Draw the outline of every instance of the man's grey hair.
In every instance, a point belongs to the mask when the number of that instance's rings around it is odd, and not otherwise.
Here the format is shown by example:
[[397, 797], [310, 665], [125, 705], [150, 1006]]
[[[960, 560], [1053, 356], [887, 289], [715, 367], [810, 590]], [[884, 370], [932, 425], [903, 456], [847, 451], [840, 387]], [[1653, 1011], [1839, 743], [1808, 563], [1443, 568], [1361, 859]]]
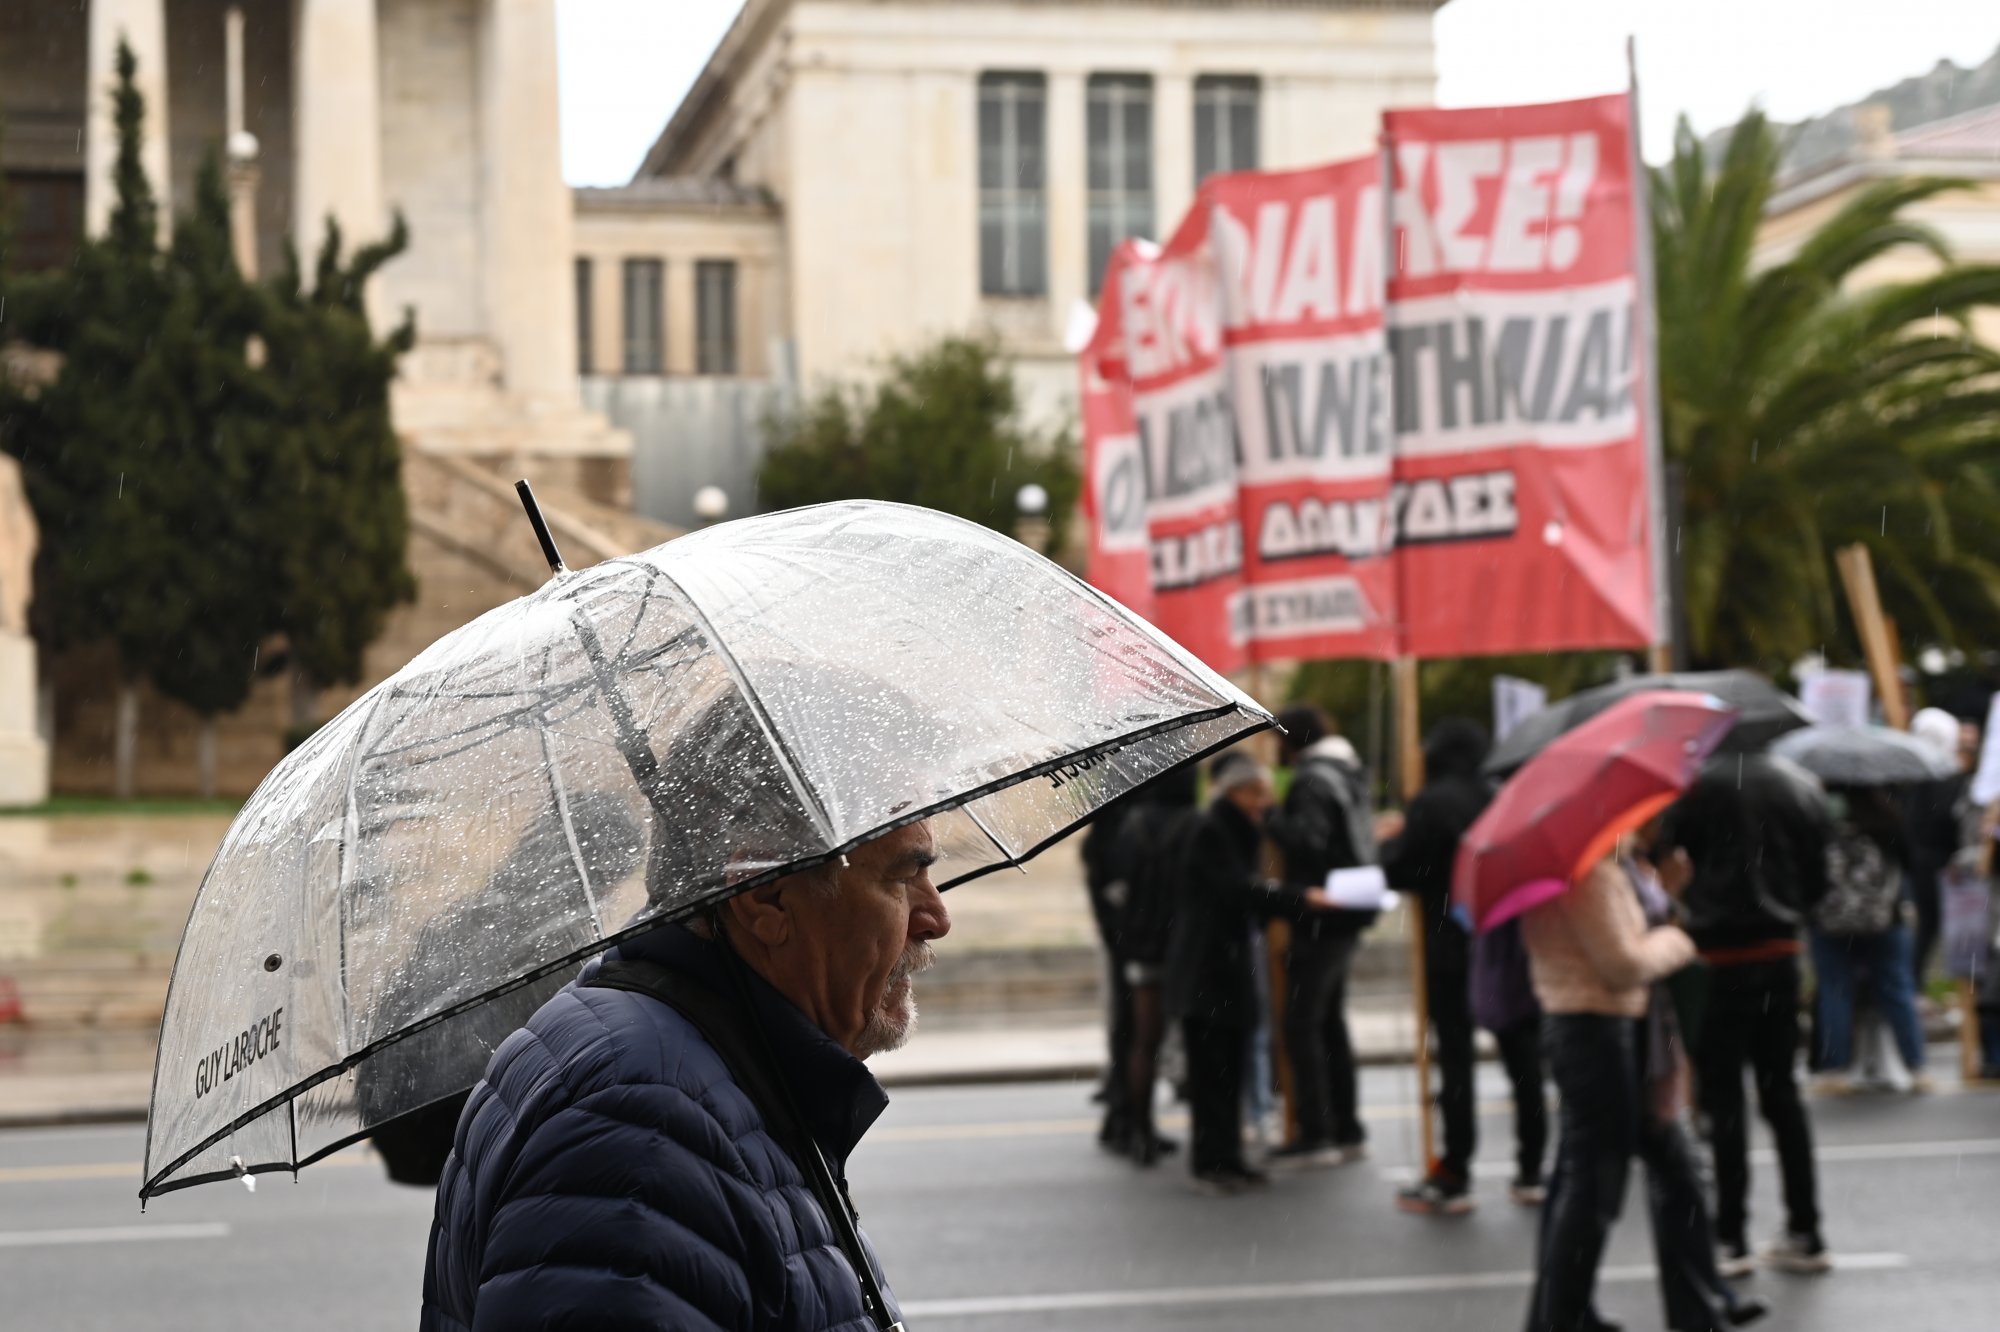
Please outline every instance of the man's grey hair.
[[1269, 768], [1250, 753], [1243, 751], [1232, 751], [1219, 758], [1210, 770], [1211, 794], [1219, 798], [1241, 787], [1272, 780], [1272, 774]]

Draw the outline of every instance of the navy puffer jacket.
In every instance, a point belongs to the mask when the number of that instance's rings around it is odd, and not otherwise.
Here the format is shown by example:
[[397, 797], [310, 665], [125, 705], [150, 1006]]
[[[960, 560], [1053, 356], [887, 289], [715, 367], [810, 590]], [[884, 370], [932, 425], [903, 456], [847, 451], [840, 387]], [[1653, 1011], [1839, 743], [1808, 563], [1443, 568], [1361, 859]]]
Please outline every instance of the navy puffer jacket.
[[[466, 1105], [438, 1192], [424, 1287], [424, 1332], [551, 1332], [555, 1329], [780, 1332], [872, 1332], [857, 1280], [814, 1193], [714, 1048], [688, 1019], [657, 999], [621, 990], [573, 985], [561, 991], [500, 1046]], [[760, 978], [750, 975], [754, 1003], [807, 1122], [838, 1180], [853, 1148], [888, 1100], [868, 1070]], [[717, 946], [671, 925], [627, 942], [607, 955], [657, 961], [723, 996], [738, 993]]]

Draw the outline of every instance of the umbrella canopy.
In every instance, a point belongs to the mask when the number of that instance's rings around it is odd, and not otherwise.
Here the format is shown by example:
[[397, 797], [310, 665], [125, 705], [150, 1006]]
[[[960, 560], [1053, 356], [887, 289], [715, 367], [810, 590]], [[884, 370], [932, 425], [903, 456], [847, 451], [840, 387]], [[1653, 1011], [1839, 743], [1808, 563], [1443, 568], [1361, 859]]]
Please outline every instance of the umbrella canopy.
[[1526, 718], [1495, 746], [1484, 767], [1489, 776], [1503, 776], [1516, 770], [1560, 736], [1624, 698], [1657, 690], [1681, 690], [1712, 696], [1736, 712], [1738, 720], [1721, 744], [1724, 751], [1749, 751], [1763, 748], [1784, 733], [1809, 725], [1812, 719], [1798, 700], [1755, 672], [1744, 670], [1638, 675], [1587, 690], [1557, 701]]
[[1816, 725], [1786, 735], [1773, 745], [1773, 752], [1799, 765], [1828, 785], [1873, 786], [1920, 782], [1952, 776], [1957, 771], [1953, 761], [1912, 735], [1884, 727]]
[[588, 956], [622, 937], [839, 854], [901, 825], [929, 818], [941, 857], [934, 875], [943, 888], [1031, 856], [1111, 801], [1160, 774], [1271, 724], [1268, 713], [1147, 623], [1026, 547], [973, 523], [907, 506], [855, 501], [745, 519], [570, 574], [449, 634], [341, 713], [275, 768], [234, 821], [199, 889], [170, 984], [155, 1075], [142, 1196], [230, 1175], [298, 1168], [394, 1117], [472, 1086], [495, 1046]]
[[1627, 697], [1549, 745], [1509, 780], [1463, 838], [1454, 869], [1453, 897], [1471, 911], [1477, 929], [1487, 930], [1561, 894], [1573, 880], [1608, 852], [1618, 837], [1642, 825], [1684, 791], [1734, 720], [1734, 713], [1715, 698], [1683, 692], [1655, 691]]

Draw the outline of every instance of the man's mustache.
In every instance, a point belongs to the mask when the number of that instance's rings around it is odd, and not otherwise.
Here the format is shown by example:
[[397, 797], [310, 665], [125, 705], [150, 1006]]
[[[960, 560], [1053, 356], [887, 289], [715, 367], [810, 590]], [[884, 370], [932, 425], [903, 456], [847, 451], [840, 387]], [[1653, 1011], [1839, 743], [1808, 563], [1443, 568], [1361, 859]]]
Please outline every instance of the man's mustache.
[[889, 975], [888, 982], [891, 986], [908, 978], [915, 973], [929, 969], [934, 963], [936, 953], [928, 941], [917, 941], [904, 950]]

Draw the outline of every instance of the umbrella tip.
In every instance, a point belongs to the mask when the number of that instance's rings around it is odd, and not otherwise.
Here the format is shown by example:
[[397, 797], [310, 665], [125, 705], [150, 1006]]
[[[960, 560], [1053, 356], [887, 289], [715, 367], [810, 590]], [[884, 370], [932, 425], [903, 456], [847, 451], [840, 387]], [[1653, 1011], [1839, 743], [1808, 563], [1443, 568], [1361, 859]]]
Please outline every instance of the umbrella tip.
[[525, 478], [516, 480], [515, 488], [548, 564], [552, 575], [564, 573], [567, 569], [536, 500], [529, 482]]

